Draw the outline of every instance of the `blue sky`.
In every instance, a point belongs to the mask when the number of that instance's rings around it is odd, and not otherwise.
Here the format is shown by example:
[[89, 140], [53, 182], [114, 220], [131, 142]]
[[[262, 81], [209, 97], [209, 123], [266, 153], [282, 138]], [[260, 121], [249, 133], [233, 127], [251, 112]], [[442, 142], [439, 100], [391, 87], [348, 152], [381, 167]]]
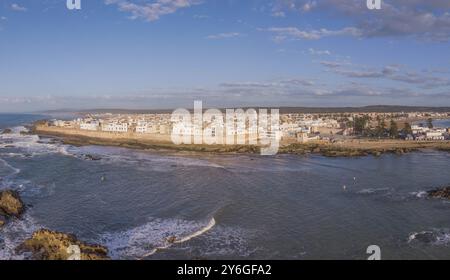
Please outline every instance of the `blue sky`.
[[0, 0], [0, 112], [14, 112], [69, 108], [161, 108], [192, 107], [194, 99], [203, 100], [205, 106], [233, 107], [250, 106], [353, 106], [382, 104], [450, 106], [450, 2], [446, 0], [383, 0], [382, 10], [368, 10], [365, 0], [158, 0], [81, 0], [82, 10], [67, 10], [65, 0]]

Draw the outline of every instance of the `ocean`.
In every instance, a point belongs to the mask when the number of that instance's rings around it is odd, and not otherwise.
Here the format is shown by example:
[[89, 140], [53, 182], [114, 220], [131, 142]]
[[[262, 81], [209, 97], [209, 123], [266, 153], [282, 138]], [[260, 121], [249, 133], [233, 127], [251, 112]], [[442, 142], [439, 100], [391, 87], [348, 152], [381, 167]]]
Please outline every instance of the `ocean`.
[[[79, 147], [64, 145], [53, 139], [40, 139], [35, 135], [21, 135], [25, 124], [43, 116], [0, 115], [0, 128], [13, 127], [13, 134], [0, 135], [0, 189], [14, 189], [19, 191], [28, 209], [22, 219], [12, 221], [0, 230], [0, 259], [22, 259], [28, 257], [16, 253], [15, 248], [35, 230], [42, 228], [73, 233], [81, 240], [108, 246], [111, 258], [118, 259], [367, 259], [366, 248], [371, 245], [379, 245], [383, 259], [450, 259], [450, 201], [427, 198], [423, 192], [450, 184], [450, 153], [427, 151], [398, 155], [387, 154], [380, 157], [332, 158], [317, 156], [278, 155], [269, 157], [257, 155], [192, 155], [132, 150], [122, 148], [93, 146]], [[179, 242], [165, 247], [165, 239], [175, 235]], [[85, 155], [93, 155], [100, 160], [91, 160]]]

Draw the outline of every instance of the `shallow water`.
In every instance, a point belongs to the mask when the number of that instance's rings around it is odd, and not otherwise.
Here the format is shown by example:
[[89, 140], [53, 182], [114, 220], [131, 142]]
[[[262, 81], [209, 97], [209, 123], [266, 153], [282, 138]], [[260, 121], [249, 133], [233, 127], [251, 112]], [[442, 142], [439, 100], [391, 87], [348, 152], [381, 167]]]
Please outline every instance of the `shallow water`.
[[[81, 239], [107, 245], [112, 257], [119, 259], [138, 259], [144, 257], [151, 259], [195, 258], [212, 259], [365, 259], [368, 245], [380, 245], [384, 259], [450, 259], [450, 202], [425, 198], [422, 192], [450, 183], [450, 154], [431, 151], [401, 155], [384, 155], [380, 157], [342, 158], [327, 158], [319, 156], [300, 157], [293, 155], [280, 155], [268, 157], [240, 155], [234, 156], [181, 156], [107, 147], [72, 147], [32, 136], [23, 136], [18, 133], [22, 128], [16, 128], [14, 135], [0, 135], [0, 187], [19, 190], [24, 200], [30, 206], [23, 220], [13, 221], [0, 231], [0, 259], [23, 258], [14, 252], [14, 247], [40, 227], [74, 233]], [[175, 235], [181, 243], [167, 244], [164, 240]], [[85, 154], [98, 155], [102, 160], [94, 161], [85, 159]]]

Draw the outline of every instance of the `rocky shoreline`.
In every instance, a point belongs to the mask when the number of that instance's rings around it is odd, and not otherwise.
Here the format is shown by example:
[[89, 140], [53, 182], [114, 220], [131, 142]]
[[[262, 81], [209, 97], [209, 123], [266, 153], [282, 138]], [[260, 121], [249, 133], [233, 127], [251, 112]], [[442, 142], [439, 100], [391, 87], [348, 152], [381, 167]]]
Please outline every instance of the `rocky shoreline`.
[[26, 252], [30, 252], [33, 259], [40, 260], [108, 260], [108, 249], [104, 246], [86, 243], [78, 240], [75, 235], [44, 229], [40, 229], [32, 234], [32, 237], [24, 241], [16, 250], [21, 253]]
[[[302, 143], [282, 144], [277, 152], [280, 154], [289, 154], [302, 155], [315, 154], [330, 157], [346, 157], [379, 156], [386, 154], [393, 154], [400, 155], [425, 149], [430, 149], [450, 152], [450, 141], [440, 142], [427, 142], [405, 141], [361, 139], [361, 140], [344, 142], [339, 144], [325, 143]], [[66, 134], [60, 131], [55, 131], [47, 130], [34, 126], [30, 132], [45, 137], [59, 137], [64, 144], [79, 146], [95, 145], [100, 146], [111, 146], [143, 150], [148, 150], [166, 152], [210, 153], [211, 154], [258, 154], [261, 147], [252, 145], [233, 145], [229, 146], [221, 145], [174, 145], [173, 143], [144, 140], [139, 141], [135, 139], [112, 139], [94, 137], [90, 137], [83, 135]]]
[[5, 190], [0, 192], [0, 228], [6, 224], [10, 219], [15, 218], [20, 218], [25, 211], [25, 207], [19, 195], [16, 191], [9, 190]]
[[[31, 253], [32, 259], [41, 260], [67, 260], [71, 258], [77, 260], [105, 260], [109, 259], [108, 254], [108, 249], [102, 245], [88, 244], [78, 240], [75, 235], [58, 232], [45, 229], [40, 229], [33, 233], [32, 236], [16, 248], [17, 253]], [[0, 229], [8, 223], [12, 219], [20, 219], [25, 211], [25, 206], [18, 192], [11, 190], [0, 191]]]
[[442, 188], [441, 188], [429, 191], [427, 193], [429, 197], [434, 198], [446, 199], [450, 200], [450, 186]]

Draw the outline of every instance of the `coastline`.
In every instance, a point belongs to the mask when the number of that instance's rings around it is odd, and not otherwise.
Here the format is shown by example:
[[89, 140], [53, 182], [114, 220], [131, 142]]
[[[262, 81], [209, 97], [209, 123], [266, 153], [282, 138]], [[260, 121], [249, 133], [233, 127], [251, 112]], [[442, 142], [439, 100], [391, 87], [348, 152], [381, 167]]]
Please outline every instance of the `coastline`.
[[[164, 137], [157, 135], [145, 135], [145, 136], [126, 134], [114, 134], [106, 132], [102, 132], [82, 131], [74, 129], [51, 127], [46, 126], [36, 122], [31, 128], [30, 133], [45, 137], [57, 137], [61, 139], [64, 144], [76, 146], [85, 146], [90, 145], [119, 147], [143, 150], [150, 150], [162, 152], [177, 152], [200, 153], [223, 154], [254, 154], [259, 153], [260, 147], [253, 145], [208, 145], [204, 144], [198, 145], [176, 145], [169, 141], [169, 137]], [[307, 143], [280, 143], [279, 154], [294, 154], [299, 155], [316, 154], [328, 157], [355, 157], [372, 155], [377, 156], [388, 153], [395, 154], [400, 154], [427, 149], [450, 152], [450, 141], [409, 141], [390, 139], [349, 139], [342, 142], [332, 143], [318, 141]]]

